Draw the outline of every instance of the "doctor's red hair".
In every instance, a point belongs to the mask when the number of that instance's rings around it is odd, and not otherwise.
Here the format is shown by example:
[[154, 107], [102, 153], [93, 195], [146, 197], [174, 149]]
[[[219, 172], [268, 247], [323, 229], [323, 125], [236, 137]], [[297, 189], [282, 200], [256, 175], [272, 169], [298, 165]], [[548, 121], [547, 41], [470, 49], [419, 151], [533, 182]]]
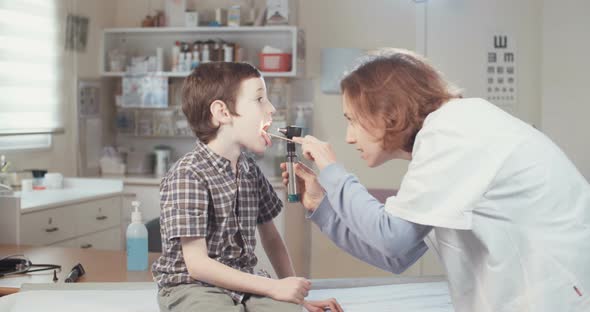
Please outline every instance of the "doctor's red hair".
[[342, 80], [340, 85], [343, 95], [347, 97], [353, 114], [361, 125], [374, 125], [383, 130], [381, 139], [384, 149], [388, 151], [403, 150], [411, 153], [416, 135], [421, 128], [426, 116], [451, 99], [462, 97], [461, 93], [444, 80], [441, 74], [429, 64], [425, 59], [410, 51], [395, 49], [384, 49], [367, 57], [362, 63]]

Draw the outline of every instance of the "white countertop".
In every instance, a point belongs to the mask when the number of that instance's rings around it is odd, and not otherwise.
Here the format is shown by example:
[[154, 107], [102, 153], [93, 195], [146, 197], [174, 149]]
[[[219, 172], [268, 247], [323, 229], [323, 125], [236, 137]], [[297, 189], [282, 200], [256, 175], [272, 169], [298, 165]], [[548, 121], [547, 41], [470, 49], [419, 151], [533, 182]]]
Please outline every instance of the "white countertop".
[[122, 181], [109, 179], [67, 178], [64, 181], [64, 189], [51, 189], [27, 192], [16, 192], [15, 195], [21, 197], [21, 209], [22, 213], [27, 213], [39, 210], [96, 199], [105, 198], [121, 194], [123, 194], [123, 185]]
[[126, 185], [148, 185], [159, 186], [161, 181], [161, 177], [158, 177], [154, 175], [148, 174], [128, 174], [123, 176], [119, 175], [103, 175], [98, 178], [103, 179], [109, 179], [121, 181]]
[[[122, 181], [126, 185], [134, 185], [159, 186], [162, 178], [154, 175], [145, 175], [133, 174], [129, 174], [124, 176], [108, 175], [104, 175], [99, 178], [102, 179], [108, 179]], [[268, 177], [269, 181], [273, 187], [273, 188], [280, 189], [284, 188], [282, 181], [279, 177]]]

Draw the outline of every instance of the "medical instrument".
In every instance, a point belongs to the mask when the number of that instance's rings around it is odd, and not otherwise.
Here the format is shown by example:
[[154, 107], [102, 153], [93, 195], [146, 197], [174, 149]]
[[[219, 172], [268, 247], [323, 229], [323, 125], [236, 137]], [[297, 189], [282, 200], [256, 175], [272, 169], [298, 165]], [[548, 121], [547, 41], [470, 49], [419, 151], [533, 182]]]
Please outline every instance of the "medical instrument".
[[285, 128], [279, 128], [278, 131], [286, 136], [288, 140], [287, 145], [287, 153], [286, 157], [287, 159], [286, 163], [287, 171], [289, 175], [288, 180], [288, 186], [287, 184], [288, 191], [287, 196], [288, 202], [300, 202], [300, 195], [298, 191], [296, 175], [294, 171], [294, 165], [297, 161], [296, 147], [295, 142], [291, 140], [294, 137], [300, 137], [302, 132], [302, 128], [295, 126], [289, 126]]
[[61, 271], [61, 265], [47, 264], [33, 264], [28, 258], [23, 255], [18, 254], [16, 255], [11, 255], [0, 258], [0, 278], [4, 277], [8, 275], [22, 274], [49, 270], [53, 270], [57, 269]]
[[78, 264], [76, 264], [68, 274], [65, 280], [65, 283], [70, 283], [77, 282], [79, 278], [85, 274], [85, 271], [83, 267], [79, 262]]
[[297, 143], [296, 142], [290, 139], [280, 136], [270, 133], [267, 132], [267, 135], [271, 136], [270, 137], [279, 139], [289, 142]]

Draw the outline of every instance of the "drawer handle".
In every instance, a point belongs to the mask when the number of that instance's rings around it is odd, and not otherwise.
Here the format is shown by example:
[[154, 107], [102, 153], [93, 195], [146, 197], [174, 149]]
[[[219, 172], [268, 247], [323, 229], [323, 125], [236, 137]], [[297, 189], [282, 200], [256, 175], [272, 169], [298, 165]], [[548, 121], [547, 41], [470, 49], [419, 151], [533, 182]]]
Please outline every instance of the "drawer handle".
[[88, 244], [84, 244], [80, 246], [80, 248], [85, 249], [92, 248], [92, 244], [86, 243]]
[[60, 229], [57, 227], [53, 227], [51, 228], [45, 229], [46, 232], [49, 233], [58, 231]]
[[96, 220], [104, 220], [108, 218], [109, 217], [102, 215], [104, 216], [98, 216], [97, 215]]

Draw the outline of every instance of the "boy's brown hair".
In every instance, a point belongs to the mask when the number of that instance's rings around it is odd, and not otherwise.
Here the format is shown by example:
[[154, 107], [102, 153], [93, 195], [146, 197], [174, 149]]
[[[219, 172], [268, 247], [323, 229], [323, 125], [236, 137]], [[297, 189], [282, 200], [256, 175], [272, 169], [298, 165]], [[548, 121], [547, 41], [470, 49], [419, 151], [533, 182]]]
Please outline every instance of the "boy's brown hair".
[[424, 59], [413, 52], [397, 49], [382, 49], [371, 54], [355, 69], [342, 80], [340, 85], [343, 94], [351, 104], [352, 112], [361, 125], [375, 124], [383, 129], [382, 146], [387, 151], [403, 150], [411, 153], [416, 135], [422, 127], [424, 119], [429, 114], [451, 99], [463, 96], [443, 79], [442, 75]]
[[237, 116], [236, 107], [236, 102], [240, 89], [242, 81], [251, 78], [257, 78], [261, 77], [260, 72], [254, 67], [248, 63], [226, 62], [213, 62], [201, 64], [184, 80], [182, 88], [182, 109], [194, 134], [204, 143], [206, 144], [216, 137], [218, 129], [212, 122], [212, 115], [210, 109], [210, 104], [217, 100], [224, 102], [232, 115]]

